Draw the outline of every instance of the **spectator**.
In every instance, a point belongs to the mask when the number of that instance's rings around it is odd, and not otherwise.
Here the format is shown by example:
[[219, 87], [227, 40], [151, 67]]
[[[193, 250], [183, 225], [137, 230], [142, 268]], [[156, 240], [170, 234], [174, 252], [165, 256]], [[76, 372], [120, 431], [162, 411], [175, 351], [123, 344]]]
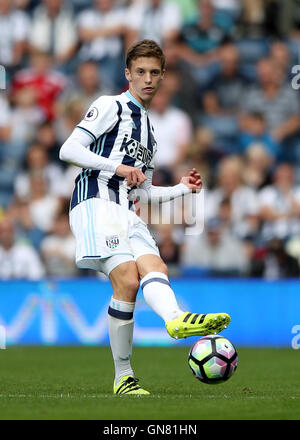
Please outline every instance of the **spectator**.
[[104, 86], [110, 89], [116, 90], [120, 90], [124, 84], [124, 75], [122, 70], [122, 46], [125, 29], [124, 24], [124, 9], [116, 6], [115, 0], [94, 0], [94, 7], [90, 9], [82, 11], [78, 17], [78, 28], [79, 38], [82, 44], [79, 54], [79, 58], [83, 61], [92, 60], [100, 65], [100, 70]]
[[245, 95], [243, 102], [243, 106], [246, 113], [262, 113], [266, 121], [267, 129], [271, 134], [272, 138], [279, 143], [285, 141], [289, 136], [294, 135], [299, 131], [300, 125], [300, 119], [299, 102], [297, 94], [289, 85], [284, 85], [282, 73], [272, 59], [262, 59], [257, 66], [259, 85], [254, 87]]
[[281, 72], [284, 82], [290, 81], [291, 77], [291, 73], [292, 63], [290, 50], [287, 44], [282, 41], [278, 40], [273, 42], [270, 48], [270, 58]]
[[11, 138], [12, 142], [19, 142], [24, 144], [24, 153], [29, 143], [33, 140], [37, 127], [45, 120], [45, 114], [41, 107], [37, 105], [36, 92], [31, 86], [25, 86], [14, 92], [13, 99], [14, 106], [11, 112]]
[[255, 277], [262, 277], [268, 280], [275, 280], [287, 278], [298, 278], [300, 274], [300, 268], [297, 259], [288, 254], [285, 249], [283, 241], [277, 238], [272, 238], [267, 243], [266, 248], [255, 252], [251, 262], [250, 274]]
[[239, 137], [238, 147], [238, 151], [240, 154], [244, 154], [254, 145], [259, 144], [264, 151], [268, 155], [274, 160], [279, 157], [280, 149], [280, 144], [272, 137], [272, 133], [267, 130], [266, 121], [262, 113], [253, 113], [245, 115], [241, 120], [241, 131]]
[[221, 202], [225, 199], [229, 199], [231, 204], [231, 217], [234, 233], [238, 236], [243, 237], [256, 235], [258, 226], [258, 220], [259, 206], [257, 197], [255, 191], [251, 188], [244, 185], [242, 180], [243, 170], [243, 163], [237, 156], [232, 156], [221, 160], [218, 167], [217, 182], [217, 186], [211, 190], [207, 190], [205, 196], [205, 209], [206, 221], [219, 215], [218, 214]]
[[241, 128], [238, 145], [238, 151], [245, 160], [244, 180], [246, 184], [256, 189], [260, 188], [269, 183], [271, 173], [275, 164], [279, 159], [281, 150], [280, 145], [273, 139], [271, 134], [266, 129], [265, 119], [261, 113], [252, 113], [241, 118]]
[[242, 7], [240, 0], [212, 0], [213, 5], [215, 9], [229, 15], [232, 19], [237, 20], [241, 12], [241, 5]]
[[196, 124], [199, 107], [200, 91], [197, 90], [197, 82], [192, 73], [190, 68], [185, 62], [181, 60], [177, 48], [177, 44], [169, 41], [164, 46], [164, 51], [166, 59], [167, 70], [165, 74], [166, 86], [168, 89], [172, 88], [172, 103], [189, 114], [190, 117], [194, 124]]
[[57, 212], [59, 208], [59, 201], [57, 197], [50, 194], [47, 183], [45, 179], [42, 175], [31, 175], [30, 178], [30, 196], [28, 202], [28, 207], [30, 215], [32, 219], [33, 224], [45, 233], [47, 233], [52, 229], [54, 220]]
[[15, 182], [15, 195], [17, 199], [25, 201], [29, 199], [30, 195], [30, 186], [31, 176], [41, 176], [46, 180], [49, 194], [56, 196], [61, 193], [61, 187], [63, 179], [63, 175], [61, 167], [54, 163], [49, 161], [48, 152], [38, 143], [31, 144], [31, 146], [27, 154], [26, 163], [26, 170], [17, 175]]
[[[300, 8], [298, 3], [297, 10], [297, 16], [293, 15], [291, 15], [291, 17], [293, 21], [293, 23], [291, 23], [291, 29], [290, 27], [288, 34], [287, 32], [288, 38], [288, 44], [291, 52], [292, 60], [294, 64], [299, 64], [299, 60], [300, 40]], [[293, 0], [296, 7], [296, 4], [297, 0]], [[287, 6], [289, 7], [290, 5], [288, 2]]]
[[86, 111], [83, 101], [79, 98], [75, 98], [65, 102], [64, 105], [60, 105], [57, 114], [57, 118], [54, 127], [55, 132], [57, 139], [60, 144], [64, 143], [65, 139], [69, 136], [78, 122], [84, 118]]
[[262, 29], [265, 21], [265, 14], [264, 1], [260, 0], [242, 0], [243, 6], [242, 19], [245, 30], [255, 30]]
[[47, 53], [38, 51], [32, 54], [30, 60], [30, 64], [29, 68], [23, 69], [21, 70], [14, 76], [12, 84], [12, 94], [13, 96], [19, 91], [25, 88], [31, 90], [35, 97], [36, 102], [45, 115], [45, 119], [52, 120], [55, 118], [55, 103], [60, 94], [67, 85], [67, 80], [65, 76], [53, 69], [52, 59]]
[[18, 140], [13, 138], [12, 134], [15, 133], [16, 128], [12, 123], [12, 111], [4, 94], [0, 96], [0, 206], [6, 208], [12, 200], [13, 194], [13, 186], [15, 177], [21, 166], [26, 148], [26, 143], [22, 139]]
[[45, 232], [40, 229], [33, 221], [32, 216], [30, 212], [28, 200], [15, 199], [8, 209], [8, 213], [10, 217], [14, 220], [17, 236], [24, 241], [28, 243], [35, 248], [36, 251], [40, 253], [40, 245], [42, 240], [45, 236]]
[[[166, 86], [162, 86], [152, 102], [152, 108], [149, 113], [150, 120], [154, 128], [155, 138], [158, 145], [163, 145], [163, 148], [158, 149], [155, 158], [157, 168], [167, 168], [171, 170], [172, 168], [180, 163], [185, 159], [189, 145], [192, 139], [192, 125], [189, 116], [183, 111], [170, 104], [171, 96]], [[170, 127], [175, 127], [171, 131]]]
[[223, 230], [229, 232], [229, 233], [233, 232], [232, 223], [232, 211], [231, 200], [228, 198], [224, 198], [220, 204], [219, 209], [218, 215], [218, 219], [220, 220], [222, 227]]
[[30, 246], [19, 242], [15, 240], [15, 230], [12, 221], [7, 217], [0, 221], [0, 279], [4, 280], [11, 279], [21, 279], [38, 280], [44, 276], [44, 269], [39, 257], [35, 250]]
[[47, 121], [40, 125], [41, 126], [37, 129], [36, 136], [36, 142], [42, 146], [48, 153], [50, 161], [58, 164], [60, 167], [64, 165], [62, 163], [59, 159], [59, 151], [61, 144], [59, 143], [58, 136], [55, 125], [51, 121]]
[[183, 22], [185, 22], [191, 18], [197, 11], [197, 6], [195, 1], [193, 0], [168, 0], [170, 1], [173, 3], [174, 3], [180, 8], [180, 12], [183, 20]]
[[219, 71], [216, 71], [216, 75], [212, 76], [210, 84], [208, 86], [211, 91], [215, 92], [221, 107], [224, 111], [237, 114], [241, 105], [241, 98], [251, 79], [247, 71], [244, 71], [240, 63], [240, 55], [236, 45], [229, 43], [221, 47], [219, 51]]
[[78, 271], [75, 264], [75, 252], [76, 248], [75, 239], [71, 232], [69, 225], [68, 213], [61, 212], [63, 213], [58, 214], [54, 222], [52, 232], [44, 238], [41, 244], [41, 251], [47, 274], [51, 276], [74, 276], [78, 274]]
[[80, 64], [77, 69], [75, 78], [63, 92], [59, 99], [59, 106], [64, 107], [70, 103], [79, 100], [81, 101], [85, 112], [89, 107], [91, 103], [101, 95], [111, 94], [112, 90], [104, 87], [100, 73], [96, 62], [92, 61], [85, 61]]
[[212, 91], [208, 91], [203, 96], [203, 109], [202, 113], [198, 119], [198, 124], [199, 124], [207, 128], [214, 133], [215, 139], [214, 143], [219, 155], [222, 156], [235, 153], [238, 134], [238, 122], [236, 116], [225, 111], [221, 108], [219, 100], [216, 94]]
[[260, 143], [253, 143], [251, 147], [247, 149], [247, 150], [244, 156], [244, 168], [243, 177], [245, 184], [251, 187], [255, 190], [260, 189], [269, 183], [271, 174], [272, 167], [274, 160], [269, 154], [263, 147]]
[[238, 276], [247, 272], [248, 264], [246, 254], [244, 250], [242, 241], [233, 235], [228, 234], [222, 227], [222, 222], [217, 218], [213, 218], [208, 221], [206, 225], [205, 232], [198, 236], [187, 236], [184, 245], [184, 250], [182, 256], [182, 264], [187, 267], [198, 268], [203, 271], [206, 275], [217, 276]]
[[289, 255], [297, 259], [299, 267], [300, 267], [300, 235], [295, 235], [288, 239], [285, 245], [285, 249], [288, 254]]
[[274, 237], [284, 239], [294, 235], [300, 235], [300, 186], [295, 185], [293, 168], [290, 164], [282, 163], [277, 168], [274, 174], [274, 183], [262, 189], [259, 194], [260, 211], [260, 215], [263, 222], [262, 231], [262, 236], [265, 240], [269, 240]]
[[171, 275], [169, 276], [179, 276], [180, 274], [179, 268], [181, 248], [182, 248], [180, 241], [173, 226], [169, 224], [161, 224], [155, 228], [155, 234], [159, 249], [160, 253], [168, 267], [168, 269]]
[[38, 251], [42, 240], [52, 229], [54, 220], [63, 200], [49, 193], [48, 183], [42, 172], [40, 173], [35, 173], [29, 176], [30, 181], [29, 194], [27, 198], [16, 199], [10, 208], [10, 214], [15, 220], [19, 235], [30, 242]]
[[26, 13], [21, 11], [15, 10], [11, 0], [0, 0], [0, 64], [5, 66], [7, 69], [12, 70], [20, 65], [26, 52], [28, 35], [30, 26], [30, 22]]
[[72, 0], [72, 4], [74, 9], [76, 13], [76, 14], [87, 8], [93, 7], [92, 6], [93, 0]]
[[134, 41], [145, 39], [154, 39], [158, 44], [163, 45], [167, 43], [171, 43], [175, 41], [179, 35], [182, 24], [182, 20], [179, 7], [174, 2], [172, 3], [165, 0], [143, 0], [139, 2], [135, 0], [130, 8], [129, 8], [127, 20], [129, 30], [128, 34], [127, 43], [128, 48]]
[[201, 171], [201, 176], [204, 182], [210, 187], [211, 181], [211, 174], [220, 158], [219, 152], [215, 149], [214, 142], [214, 136], [213, 132], [206, 127], [198, 126], [195, 131], [193, 139], [187, 153], [187, 161], [189, 161], [193, 167]]
[[53, 57], [53, 62], [56, 67], [66, 68], [67, 64], [71, 59], [75, 52], [77, 45], [76, 27], [72, 11], [69, 7], [66, 0], [42, 0], [41, 4], [36, 7], [33, 16], [32, 25], [30, 35], [30, 40], [31, 50], [35, 51], [44, 52]]
[[[196, 15], [182, 27], [179, 47], [181, 56], [185, 61], [193, 65], [199, 66], [205, 61], [218, 59], [218, 55], [216, 51], [226, 40], [230, 35], [233, 25], [232, 19], [221, 11], [215, 10], [211, 0], [198, 0], [198, 10]], [[202, 56], [206, 54], [209, 56]]]
[[13, 3], [16, 9], [24, 11], [29, 12], [31, 13], [33, 8], [35, 7], [38, 1], [39, 0], [13, 0]]

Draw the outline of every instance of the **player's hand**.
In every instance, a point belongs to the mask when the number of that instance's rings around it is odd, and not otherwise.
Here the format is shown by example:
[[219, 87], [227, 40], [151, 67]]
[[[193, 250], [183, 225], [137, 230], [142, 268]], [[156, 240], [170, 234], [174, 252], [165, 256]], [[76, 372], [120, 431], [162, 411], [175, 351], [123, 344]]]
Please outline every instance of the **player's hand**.
[[190, 172], [188, 176], [186, 176], [182, 177], [181, 181], [179, 182], [185, 184], [188, 188], [192, 190], [192, 192], [200, 192], [202, 187], [202, 180], [200, 175], [196, 169], [194, 167]]
[[121, 177], [125, 177], [127, 181], [127, 185], [130, 187], [137, 186], [137, 187], [141, 185], [146, 179], [146, 177], [142, 171], [140, 169], [133, 167], [125, 165], [119, 165], [116, 170], [116, 174]]

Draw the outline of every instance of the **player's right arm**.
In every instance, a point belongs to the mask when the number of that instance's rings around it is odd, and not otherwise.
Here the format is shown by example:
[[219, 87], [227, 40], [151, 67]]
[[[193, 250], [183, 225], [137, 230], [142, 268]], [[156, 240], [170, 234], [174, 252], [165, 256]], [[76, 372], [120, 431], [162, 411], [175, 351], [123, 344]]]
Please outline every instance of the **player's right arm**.
[[61, 160], [71, 163], [82, 168], [107, 171], [116, 174], [121, 177], [125, 177], [127, 181], [127, 185], [131, 187], [138, 186], [146, 180], [146, 176], [139, 169], [129, 166], [121, 164], [122, 165], [117, 164], [108, 158], [102, 157], [91, 151], [87, 148], [91, 142], [89, 135], [78, 128], [75, 128], [73, 132], [62, 146], [60, 150], [59, 156]]

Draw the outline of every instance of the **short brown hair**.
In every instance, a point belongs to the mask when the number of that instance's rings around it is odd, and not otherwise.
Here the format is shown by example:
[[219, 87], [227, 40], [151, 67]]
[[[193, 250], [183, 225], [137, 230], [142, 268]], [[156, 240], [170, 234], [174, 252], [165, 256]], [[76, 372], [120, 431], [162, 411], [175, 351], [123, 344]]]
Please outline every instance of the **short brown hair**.
[[146, 39], [145, 40], [139, 41], [133, 44], [128, 50], [126, 56], [126, 67], [129, 68], [131, 67], [131, 62], [136, 59], [140, 57], [153, 57], [159, 59], [161, 63], [162, 71], [165, 67], [165, 57], [163, 52], [161, 48], [155, 41]]

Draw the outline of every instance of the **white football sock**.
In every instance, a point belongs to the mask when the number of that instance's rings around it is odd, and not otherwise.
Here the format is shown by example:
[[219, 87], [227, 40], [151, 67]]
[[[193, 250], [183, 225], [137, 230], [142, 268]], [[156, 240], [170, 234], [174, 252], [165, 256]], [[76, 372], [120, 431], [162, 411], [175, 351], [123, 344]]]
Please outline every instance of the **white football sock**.
[[166, 274], [159, 272], [151, 272], [141, 279], [141, 286], [144, 296], [146, 303], [166, 322], [175, 319], [184, 313], [179, 307], [174, 293], [170, 286], [168, 277]]
[[135, 303], [131, 303], [117, 300], [112, 297], [108, 311], [108, 321], [110, 342], [115, 368], [115, 384], [118, 384], [122, 376], [130, 375], [134, 376], [133, 371], [131, 367], [130, 360], [132, 352], [133, 326], [134, 328], [133, 314]]

